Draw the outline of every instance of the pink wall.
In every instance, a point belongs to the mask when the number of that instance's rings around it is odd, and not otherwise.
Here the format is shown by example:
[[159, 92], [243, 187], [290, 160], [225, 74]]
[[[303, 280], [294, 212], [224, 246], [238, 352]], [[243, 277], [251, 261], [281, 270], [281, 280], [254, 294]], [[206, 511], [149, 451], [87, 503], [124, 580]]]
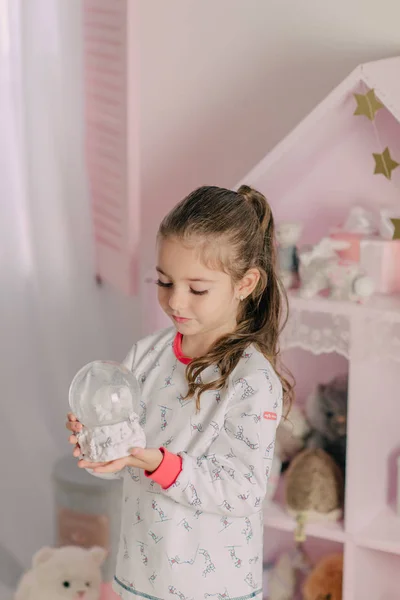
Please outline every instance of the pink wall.
[[345, 0], [328, 3], [315, 0], [305, 0], [301, 3], [283, 3], [276, 0], [201, 0], [172, 0], [167, 3], [154, 0], [142, 0], [140, 4], [141, 56], [141, 152], [143, 219], [145, 235], [144, 269], [153, 262], [153, 234], [162, 215], [195, 186], [210, 183], [232, 186], [248, 171], [358, 64], [386, 56], [400, 54], [400, 44], [397, 25], [400, 19], [400, 4], [395, 0], [383, 0], [381, 5], [355, 0], [350, 4]]

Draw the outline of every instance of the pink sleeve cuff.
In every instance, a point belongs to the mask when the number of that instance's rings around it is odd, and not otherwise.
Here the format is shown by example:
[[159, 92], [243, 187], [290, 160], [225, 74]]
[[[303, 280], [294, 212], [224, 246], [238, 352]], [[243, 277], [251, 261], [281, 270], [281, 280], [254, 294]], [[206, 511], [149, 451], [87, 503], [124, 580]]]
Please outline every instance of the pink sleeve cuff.
[[162, 461], [157, 469], [151, 473], [145, 471], [145, 476], [151, 479], [160, 485], [163, 489], [167, 489], [175, 482], [182, 470], [182, 458], [178, 455], [171, 453], [165, 448], [161, 447], [160, 450], [163, 455]]

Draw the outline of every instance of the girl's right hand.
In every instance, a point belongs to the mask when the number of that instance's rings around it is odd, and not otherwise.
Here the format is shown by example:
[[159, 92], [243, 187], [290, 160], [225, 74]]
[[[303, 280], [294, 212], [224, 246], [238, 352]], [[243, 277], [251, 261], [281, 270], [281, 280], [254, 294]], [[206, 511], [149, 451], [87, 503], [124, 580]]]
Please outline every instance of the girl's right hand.
[[78, 440], [75, 434], [82, 430], [82, 425], [77, 418], [73, 413], [68, 413], [67, 417], [66, 428], [74, 434], [69, 436], [69, 442], [74, 445], [73, 456], [75, 457], [79, 457], [81, 452], [80, 451], [80, 447], [78, 443]]

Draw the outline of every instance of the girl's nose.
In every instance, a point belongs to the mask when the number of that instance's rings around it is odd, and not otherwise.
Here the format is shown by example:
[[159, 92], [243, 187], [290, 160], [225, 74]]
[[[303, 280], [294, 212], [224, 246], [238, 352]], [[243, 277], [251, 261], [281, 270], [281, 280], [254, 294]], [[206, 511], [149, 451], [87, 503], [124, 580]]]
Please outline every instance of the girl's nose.
[[77, 593], [77, 595], [79, 598], [83, 598], [86, 592], [86, 590], [82, 591], [83, 590], [79, 590]]
[[181, 311], [184, 307], [185, 305], [184, 294], [182, 291], [176, 290], [172, 290], [169, 299], [169, 304], [170, 308], [174, 311]]

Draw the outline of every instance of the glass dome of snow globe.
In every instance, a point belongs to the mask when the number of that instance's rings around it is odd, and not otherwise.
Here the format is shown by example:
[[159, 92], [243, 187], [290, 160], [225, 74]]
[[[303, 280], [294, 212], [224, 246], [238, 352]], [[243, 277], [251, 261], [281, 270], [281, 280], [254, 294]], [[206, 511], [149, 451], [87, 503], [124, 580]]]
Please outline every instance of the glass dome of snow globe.
[[72, 381], [69, 392], [69, 402], [71, 410], [84, 427], [77, 437], [81, 450], [81, 454], [88, 460], [95, 462], [105, 462], [129, 455], [130, 448], [137, 447], [145, 447], [146, 443], [144, 432], [140, 425], [138, 416], [134, 409], [138, 405], [141, 391], [137, 380], [131, 371], [121, 364], [109, 361], [94, 361], [81, 368]]

